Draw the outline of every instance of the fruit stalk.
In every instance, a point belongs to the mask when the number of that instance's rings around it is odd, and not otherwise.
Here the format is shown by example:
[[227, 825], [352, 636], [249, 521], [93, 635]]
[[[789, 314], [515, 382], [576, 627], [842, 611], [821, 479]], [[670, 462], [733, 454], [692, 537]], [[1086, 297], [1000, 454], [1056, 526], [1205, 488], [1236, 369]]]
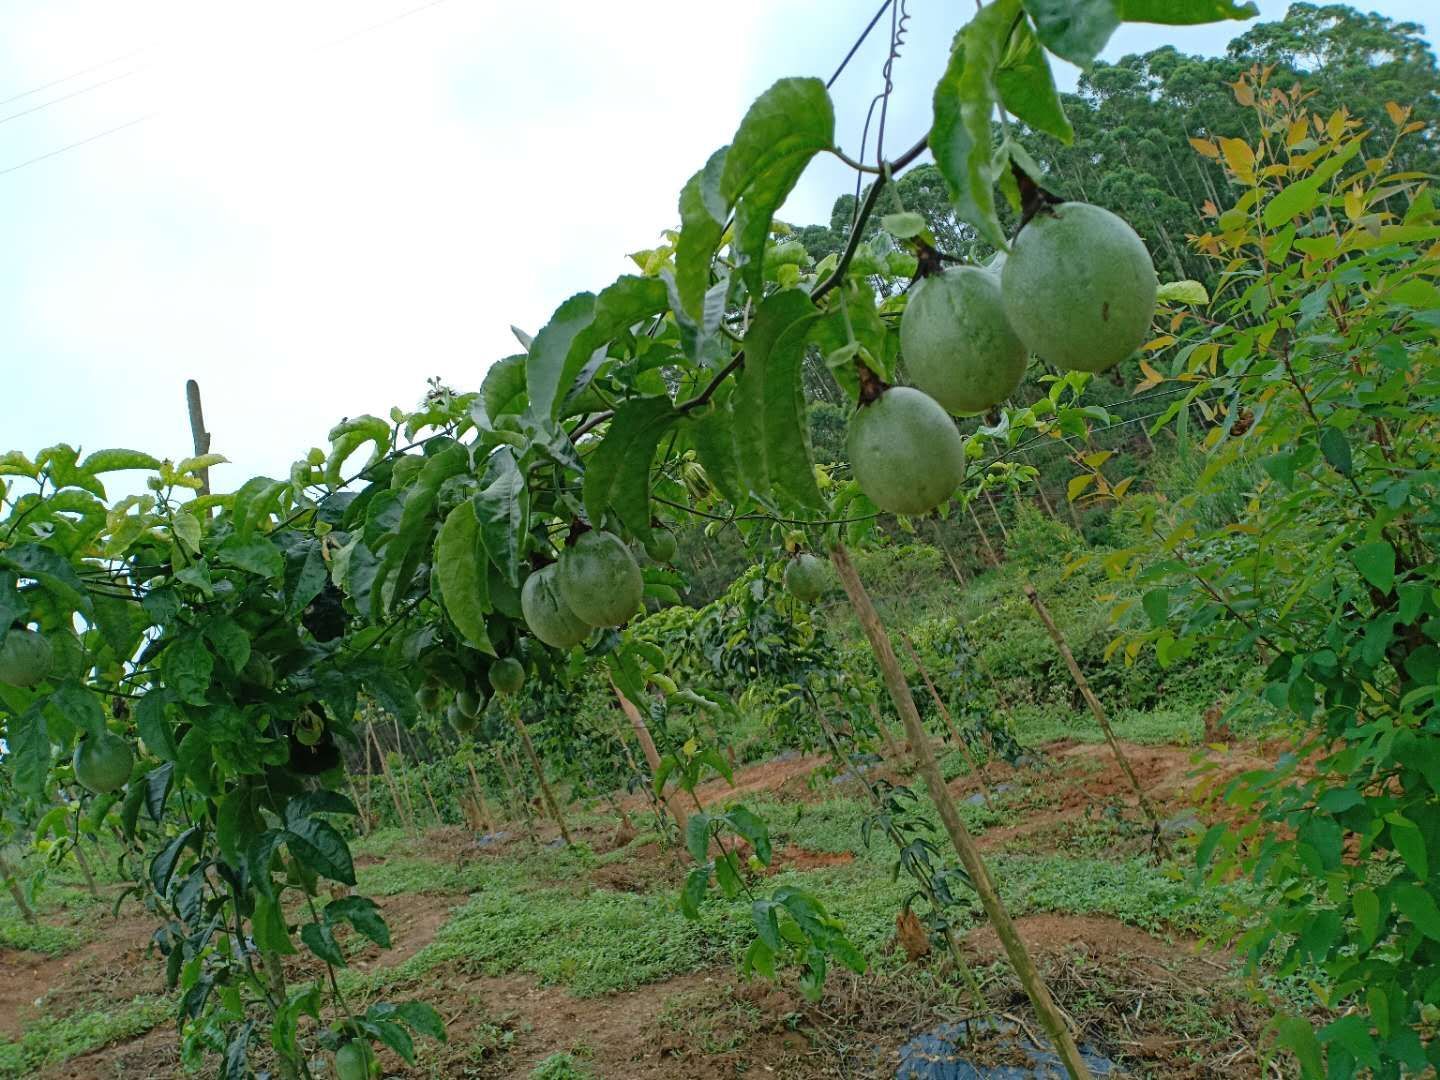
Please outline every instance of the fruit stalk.
[[1089, 1080], [1091, 1075], [1082, 1058], [1062, 1012], [1058, 1008], [1007, 911], [980, 852], [960, 818], [958, 810], [946, 786], [920, 720], [917, 709], [890, 640], [843, 544], [837, 542], [830, 550], [831, 559], [880, 666], [887, 688], [904, 724], [918, 768], [955, 849], [980, 898], [982, 906], [1038, 1016], [1072, 1080]]

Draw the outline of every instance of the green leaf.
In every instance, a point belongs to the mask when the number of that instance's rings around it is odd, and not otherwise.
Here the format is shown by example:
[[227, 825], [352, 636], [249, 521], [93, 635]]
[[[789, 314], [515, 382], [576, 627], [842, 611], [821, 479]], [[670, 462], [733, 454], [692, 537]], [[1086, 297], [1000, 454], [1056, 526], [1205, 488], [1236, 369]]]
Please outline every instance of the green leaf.
[[429, 539], [433, 530], [432, 515], [443, 481], [468, 470], [470, 462], [468, 447], [456, 443], [426, 459], [404, 497], [402, 514], [396, 533], [384, 549], [384, 555], [371, 588], [371, 610], [374, 615], [391, 608], [406, 595], [421, 557], [429, 552]]
[[698, 811], [687, 818], [686, 835], [686, 847], [696, 863], [705, 864], [709, 861], [710, 826], [711, 820], [708, 814]]
[[356, 884], [351, 854], [343, 837], [325, 821], [315, 818], [287, 821], [285, 840], [293, 856], [311, 871], [333, 880], [349, 885]]
[[720, 495], [734, 506], [745, 497], [737, 456], [734, 418], [729, 400], [713, 405], [702, 415], [690, 414], [687, 418], [690, 436], [701, 464], [711, 484]]
[[992, 124], [998, 92], [994, 81], [1005, 51], [1007, 35], [1019, 9], [1019, 0], [996, 0], [982, 8], [957, 37], [947, 68], [935, 89], [930, 145], [937, 166], [945, 181], [958, 216], [976, 229], [983, 239], [1002, 250], [1007, 246], [996, 211], [994, 187], [999, 171], [992, 150]]
[[516, 464], [514, 453], [509, 447], [502, 447], [491, 456], [487, 473], [489, 481], [473, 499], [474, 513], [479, 523], [481, 541], [490, 558], [510, 585], [518, 587], [520, 582], [519, 568], [523, 542], [528, 524], [528, 496], [523, 477]]
[[1343, 476], [1350, 476], [1353, 472], [1352, 450], [1344, 432], [1334, 427], [1325, 427], [1319, 438], [1319, 446], [1327, 462]]
[[0, 455], [0, 476], [11, 475], [21, 476], [33, 479], [39, 476], [39, 467], [20, 451], [8, 451]]
[[418, 1033], [443, 1042], [447, 1040], [443, 1021], [438, 1011], [429, 1005], [418, 1001], [395, 1004], [395, 1017], [403, 1022]]
[[286, 955], [294, 954], [298, 951], [291, 940], [280, 905], [278, 901], [261, 893], [256, 896], [255, 909], [252, 919], [252, 934], [256, 947], [264, 952]]
[[485, 616], [491, 608], [488, 588], [487, 557], [480, 539], [480, 530], [473, 503], [468, 501], [454, 508], [441, 527], [436, 541], [435, 571], [446, 613], [472, 646], [492, 656], [497, 654], [488, 635]]
[[226, 540], [216, 552], [216, 560], [220, 563], [257, 575], [268, 580], [278, 579], [283, 575], [285, 567], [284, 558], [279, 549], [270, 540], [260, 537], [244, 540], [237, 535]]
[[312, 953], [333, 967], [340, 968], [346, 966], [345, 958], [330, 928], [322, 924], [311, 922], [303, 925], [300, 930], [301, 939]]
[[582, 490], [584, 504], [592, 525], [599, 529], [607, 514], [613, 514], [632, 533], [644, 541], [650, 537], [650, 469], [659, 440], [680, 416], [668, 397], [629, 399], [618, 407], [601, 442], [588, 459]]
[[757, 971], [763, 976], [773, 981], [776, 977], [775, 958], [775, 951], [764, 941], [758, 937], [751, 942], [744, 959], [744, 964], [747, 975], [750, 970]]
[[1023, 21], [1012, 30], [1001, 64], [995, 74], [995, 85], [1003, 106], [1031, 128], [1051, 135], [1068, 145], [1073, 142], [1074, 132], [1061, 104], [1047, 57], [1029, 24]]
[[666, 310], [668, 306], [668, 295], [665, 283], [659, 279], [624, 275], [600, 292], [593, 302], [593, 320], [576, 335], [565, 357], [559, 380], [559, 390], [551, 407], [551, 417], [558, 417], [565, 398], [570, 392], [577, 377], [593, 355], [604, 350], [612, 340], [629, 330], [631, 326]]
[[1308, 214], [1320, 200], [1320, 183], [1313, 176], [1287, 185], [1266, 203], [1261, 216], [1266, 229], [1276, 229], [1297, 216]]
[[191, 632], [174, 639], [160, 655], [160, 669], [165, 685], [174, 691], [183, 702], [200, 705], [205, 704], [213, 672], [214, 660], [198, 634]]
[[170, 841], [153, 859], [150, 868], [150, 880], [155, 889], [162, 897], [167, 895], [169, 886], [185, 848], [198, 840], [200, 833], [200, 826], [191, 826]]
[[563, 388], [562, 377], [570, 350], [578, 335], [590, 325], [594, 319], [596, 299], [593, 293], [583, 292], [569, 298], [557, 308], [550, 320], [537, 334], [530, 348], [525, 370], [530, 413], [537, 417], [553, 416]]
[[1260, 12], [1254, 3], [1236, 3], [1231, 0], [1118, 0], [1120, 16], [1124, 22], [1146, 22], [1170, 25], [1195, 25], [1227, 19], [1243, 20], [1256, 17]]
[[808, 441], [808, 417], [803, 396], [802, 372], [807, 333], [820, 315], [805, 292], [786, 289], [767, 298], [757, 311], [745, 341], [745, 366], [737, 380], [735, 396], [736, 441], [741, 467], [753, 492], [768, 498], [778, 490], [803, 506], [819, 508], [825, 504], [816, 484]]
[[1198, 305], [1208, 304], [1209, 300], [1208, 292], [1202, 282], [1185, 279], [1160, 284], [1157, 290], [1157, 301]]
[[1440, 909], [1431, 895], [1423, 887], [1412, 884], [1401, 884], [1394, 889], [1393, 896], [1396, 909], [1413, 923], [1425, 936], [1440, 942]]
[[700, 905], [703, 901], [709, 884], [709, 870], [707, 866], [694, 867], [688, 874], [680, 898], [681, 912], [689, 919], [698, 919], [700, 912]]
[[881, 219], [881, 225], [889, 233], [899, 239], [907, 239], [919, 236], [929, 228], [924, 216], [918, 213], [909, 211], [886, 214]]
[[229, 667], [236, 674], [243, 670], [250, 657], [251, 651], [250, 637], [235, 619], [223, 615], [208, 620], [204, 626], [204, 634], [214, 647], [216, 653]]
[[725, 816], [736, 832], [750, 842], [757, 858], [761, 863], [768, 866], [772, 857], [772, 848], [767, 824], [762, 818], [742, 806], [734, 806], [727, 811]]
[[38, 800], [44, 796], [51, 763], [51, 746], [41, 704], [37, 702], [20, 715], [9, 720], [6, 730], [6, 745], [13, 770], [13, 782], [17, 791]]
[[333, 449], [327, 460], [325, 477], [327, 485], [333, 489], [342, 486], [342, 470], [345, 462], [352, 453], [367, 443], [374, 443], [374, 449], [365, 467], [367, 469], [383, 458], [390, 450], [390, 427], [385, 421], [370, 415], [364, 415], [344, 420], [331, 429], [328, 437]]
[[1378, 939], [1381, 926], [1381, 908], [1377, 893], [1373, 889], [1366, 888], [1355, 891], [1351, 898], [1352, 906], [1357, 926], [1361, 933], [1361, 948], [1367, 948]]
[[25, 543], [0, 551], [0, 566], [8, 566], [23, 578], [33, 578], [58, 601], [73, 610], [89, 615], [92, 609], [86, 589], [68, 560], [55, 551], [37, 544]]
[[367, 897], [351, 896], [333, 900], [325, 907], [324, 916], [326, 926], [332, 926], [339, 922], [349, 922], [357, 931], [382, 948], [391, 948], [391, 937], [387, 926], [375, 901]]
[[1386, 541], [1376, 541], [1359, 545], [1350, 554], [1351, 560], [1364, 579], [1371, 585], [1383, 593], [1389, 593], [1393, 587], [1395, 571], [1396, 557], [1393, 547]]
[[231, 509], [232, 523], [235, 537], [242, 541], [248, 541], [259, 527], [267, 522], [270, 517], [278, 513], [281, 498], [290, 488], [288, 483], [261, 476], [247, 481], [235, 494]]
[[1040, 41], [1054, 54], [1082, 68], [1088, 68], [1103, 49], [1120, 22], [1120, 17], [1115, 0], [1021, 0], [1033, 22]]
[[106, 731], [104, 711], [96, 694], [78, 680], [70, 679], [60, 685], [50, 697], [49, 704], [59, 712], [73, 726], [91, 736], [98, 737]]
[[787, 78], [777, 82], [752, 103], [726, 153], [720, 180], [720, 194], [727, 205], [735, 208], [734, 239], [735, 261], [753, 298], [763, 295], [763, 257], [773, 218], [815, 154], [833, 147], [835, 122], [833, 106], [823, 82], [815, 78]]
[[1276, 1024], [1276, 1041], [1279, 1046], [1290, 1049], [1299, 1061], [1306, 1077], [1323, 1077], [1325, 1073], [1320, 1047], [1311, 1023], [1301, 1016], [1283, 1016]]
[[138, 451], [122, 449], [102, 449], [89, 454], [80, 464], [80, 469], [91, 474], [129, 470], [147, 470], [154, 471], [160, 468], [161, 462], [152, 456]]
[[233, 866], [240, 866], [245, 845], [249, 837], [263, 828], [259, 818], [254, 809], [251, 789], [237, 786], [216, 801], [215, 824], [216, 840], [223, 858]]
[[491, 365], [487, 371], [481, 385], [479, 405], [487, 419], [492, 423], [502, 415], [518, 415], [526, 411], [528, 406], [527, 385], [527, 355], [517, 354], [505, 358]]
[[1147, 591], [1142, 598], [1142, 606], [1153, 627], [1158, 628], [1165, 626], [1168, 617], [1169, 607], [1169, 591], [1163, 587]]
[[704, 167], [691, 177], [682, 190], [678, 205], [682, 226], [675, 253], [675, 284], [683, 309], [697, 325], [703, 321], [702, 305], [710, 286], [711, 264], [724, 232], [729, 206], [720, 189], [728, 147], [723, 147], [711, 156]]
[[413, 1041], [407, 1032], [398, 1024], [382, 1021], [377, 1021], [370, 1024], [377, 1038], [388, 1047], [396, 1052], [406, 1063], [414, 1063], [414, 1052]]
[[320, 544], [316, 542], [307, 542], [291, 550], [286, 557], [285, 589], [287, 614], [293, 618], [301, 614], [309, 604], [323, 589], [328, 576], [328, 570]]
[[1424, 839], [1419, 827], [1396, 812], [1387, 816], [1391, 841], [1395, 849], [1417, 879], [1423, 882], [1428, 878], [1428, 857]]

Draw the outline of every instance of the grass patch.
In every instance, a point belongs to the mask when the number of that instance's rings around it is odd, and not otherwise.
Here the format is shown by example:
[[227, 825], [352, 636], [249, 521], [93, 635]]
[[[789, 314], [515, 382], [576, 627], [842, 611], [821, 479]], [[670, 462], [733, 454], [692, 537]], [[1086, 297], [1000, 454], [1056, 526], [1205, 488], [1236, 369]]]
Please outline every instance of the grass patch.
[[33, 925], [26, 922], [17, 914], [12, 914], [13, 910], [0, 915], [0, 947], [37, 953], [53, 957], [63, 955], [77, 948], [88, 940], [88, 935], [80, 929], [54, 926], [43, 923]]
[[550, 1055], [539, 1063], [529, 1074], [530, 1080], [593, 1080], [595, 1074], [573, 1055], [567, 1052], [563, 1052]]
[[119, 1006], [63, 1017], [42, 1016], [32, 1024], [19, 1040], [0, 1040], [0, 1076], [30, 1076], [40, 1068], [62, 1062], [112, 1043], [144, 1034], [173, 1015], [173, 1003], [166, 998], [145, 995]]

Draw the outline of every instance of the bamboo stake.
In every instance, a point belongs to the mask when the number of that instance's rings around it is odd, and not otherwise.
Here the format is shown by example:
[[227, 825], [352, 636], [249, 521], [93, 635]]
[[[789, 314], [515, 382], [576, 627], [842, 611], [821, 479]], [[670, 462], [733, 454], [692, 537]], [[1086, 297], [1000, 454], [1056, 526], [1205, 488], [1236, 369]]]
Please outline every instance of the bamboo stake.
[[0, 856], [0, 876], [4, 877], [7, 886], [24, 920], [31, 925], [38, 925], [38, 919], [35, 912], [26, 899], [13, 866], [6, 857]]
[[[538, 838], [535, 831], [532, 811], [527, 792], [518, 786], [511, 768], [511, 762], [507, 761], [502, 748], [497, 748], [497, 758], [505, 777], [508, 791], [514, 792], [514, 798], [518, 803], [528, 838], [533, 846], [538, 846]], [[518, 760], [514, 760], [515, 770], [518, 773]]]
[[482, 826], [488, 831], [494, 831], [493, 819], [486, 802], [482, 785], [474, 768], [473, 762], [467, 757], [465, 763], [471, 779], [477, 802], [477, 807], [480, 813]]
[[556, 823], [567, 846], [573, 846], [573, 841], [568, 830], [565, 819], [545, 777], [543, 767], [533, 744], [517, 703], [512, 710], [512, 719], [521, 737], [522, 743], [538, 782], [544, 802], [552, 818]]
[[998, 568], [1000, 564], [999, 558], [989, 538], [975, 513], [973, 505], [967, 501], [966, 508], [979, 535], [992, 567]]
[[[416, 814], [413, 794], [410, 790], [408, 775], [404, 778], [408, 781], [400, 785], [400, 789], [406, 801], [412, 820], [417, 823], [416, 830], [418, 836], [418, 815]], [[405, 760], [405, 750], [400, 723], [397, 717], [392, 717], [397, 741], [397, 752], [403, 764], [409, 765]]]
[[402, 826], [414, 837], [418, 836], [414, 823], [406, 812], [388, 765], [388, 761], [375, 733], [373, 724], [367, 721], [367, 731], [374, 744], [379, 760], [383, 778], [391, 795], [397, 817]]
[[988, 488], [983, 490], [983, 494], [1000, 529], [1002, 537], [1007, 544], [1010, 536], [991, 494]]
[[916, 666], [955, 742], [981, 787], [987, 807], [992, 806], [992, 795], [984, 774], [969, 748], [938, 691], [921, 661], [908, 635], [902, 631], [900, 638], [910, 657]]
[[1003, 902], [981, 854], [960, 817], [941, 774], [889, 638], [843, 544], [836, 543], [829, 552], [836, 570], [881, 668], [888, 689], [909, 736], [914, 758], [955, 850], [971, 880], [989, 920], [1054, 1047], [1073, 1080], [1089, 1080], [1090, 1075], [1064, 1017], [1035, 966]]
[[1128, 759], [1122, 750], [1101, 704], [1095, 695], [1060, 630], [1032, 584], [1024, 584], [1024, 592], [1044, 625], [1102, 731], [1113, 754], [1136, 794], [1142, 811], [1151, 823], [1156, 844], [1163, 851], [1165, 847], [1161, 835], [1160, 819], [1144, 791]]
[[[653, 778], [659, 774], [661, 762], [656, 746], [640, 711], [624, 694], [612, 678], [611, 682], [612, 688], [623, 711], [630, 722], [640, 744]], [[675, 820], [682, 838], [686, 835], [688, 815], [683, 808], [668, 792], [660, 791], [658, 795]]]

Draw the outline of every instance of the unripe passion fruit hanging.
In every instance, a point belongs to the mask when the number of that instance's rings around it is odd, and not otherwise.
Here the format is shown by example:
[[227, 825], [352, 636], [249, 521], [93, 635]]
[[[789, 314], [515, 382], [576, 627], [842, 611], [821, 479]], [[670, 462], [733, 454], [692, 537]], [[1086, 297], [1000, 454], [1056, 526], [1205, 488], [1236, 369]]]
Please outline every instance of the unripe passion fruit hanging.
[[784, 573], [784, 586], [795, 598], [804, 602], [813, 601], [825, 592], [830, 583], [827, 564], [812, 554], [802, 553], [788, 563]]
[[551, 647], [567, 649], [583, 642], [592, 628], [576, 616], [561, 597], [555, 582], [556, 566], [552, 564], [530, 574], [521, 588], [521, 609], [525, 622], [535, 637]]
[[1145, 244], [1124, 220], [1105, 209], [1084, 203], [1066, 202], [1037, 214], [1020, 231], [1001, 272], [1002, 292], [1009, 321], [1027, 348], [1060, 369], [1100, 372], [1127, 358], [1146, 341], [1155, 308], [1157, 277]]
[[900, 340], [905, 369], [912, 383], [954, 414], [984, 412], [1009, 397], [1023, 379], [1028, 353], [1006, 318], [998, 276], [975, 266], [952, 267], [923, 279], [914, 286], [901, 321]]
[[50, 670], [53, 658], [51, 645], [40, 633], [25, 627], [14, 627], [7, 632], [0, 644], [0, 682], [17, 687], [30, 687], [43, 680]]
[[489, 676], [491, 684], [497, 693], [506, 694], [516, 693], [522, 688], [525, 678], [525, 671], [523, 665], [513, 657], [506, 657], [498, 660], [490, 667]]
[[107, 731], [97, 736], [86, 736], [77, 747], [72, 760], [76, 781], [95, 794], [103, 794], [119, 790], [129, 780], [133, 766], [133, 756], [129, 743], [124, 739]]
[[657, 563], [668, 564], [672, 562], [677, 553], [678, 545], [673, 533], [666, 529], [656, 528], [652, 531], [651, 539], [645, 543], [644, 549], [648, 558]]
[[593, 626], [621, 626], [640, 608], [644, 584], [640, 569], [629, 549], [620, 538], [609, 532], [593, 531], [582, 534], [574, 544], [563, 551], [559, 559], [556, 579], [561, 597], [576, 617]]
[[965, 469], [964, 443], [951, 418], [934, 399], [914, 388], [897, 386], [886, 388], [874, 402], [861, 406], [850, 422], [847, 444], [854, 475], [863, 492], [881, 509], [897, 514], [916, 515], [928, 512], [953, 494], [963, 480]]

